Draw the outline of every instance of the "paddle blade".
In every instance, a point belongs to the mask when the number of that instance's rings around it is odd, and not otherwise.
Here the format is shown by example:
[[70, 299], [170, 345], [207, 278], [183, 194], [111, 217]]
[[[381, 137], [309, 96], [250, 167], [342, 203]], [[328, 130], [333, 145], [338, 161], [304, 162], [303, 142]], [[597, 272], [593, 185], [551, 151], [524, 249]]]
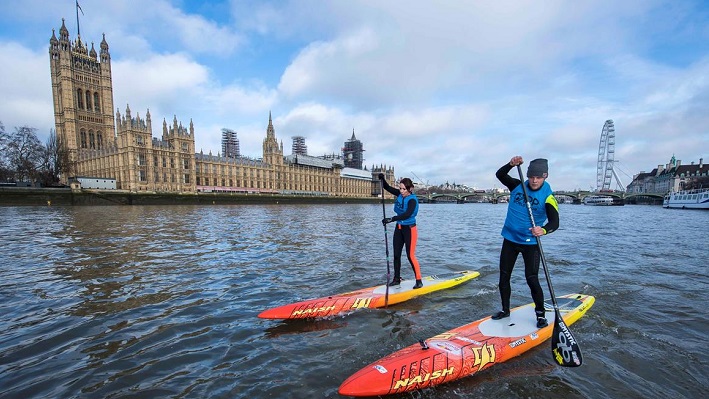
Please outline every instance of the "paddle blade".
[[576, 340], [562, 318], [558, 310], [556, 310], [555, 321], [551, 343], [554, 360], [561, 366], [566, 367], [577, 367], [582, 365], [582, 356], [580, 348]]

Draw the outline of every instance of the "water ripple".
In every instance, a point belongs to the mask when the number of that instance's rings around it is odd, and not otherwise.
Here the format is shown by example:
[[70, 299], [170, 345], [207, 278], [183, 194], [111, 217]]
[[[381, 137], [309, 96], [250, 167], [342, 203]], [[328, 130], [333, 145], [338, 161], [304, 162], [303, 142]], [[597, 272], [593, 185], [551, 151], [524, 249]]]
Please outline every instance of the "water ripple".
[[[481, 277], [462, 286], [380, 310], [365, 310], [324, 320], [283, 322], [257, 319], [256, 315], [266, 307], [381, 284], [387, 275], [381, 205], [48, 207], [0, 207], [0, 226], [5, 235], [0, 251], [0, 397], [61, 398], [337, 397], [338, 384], [359, 368], [393, 351], [491, 313], [498, 308], [497, 271], [505, 207], [486, 204], [421, 206], [418, 257], [425, 275], [464, 269], [480, 270]], [[586, 363], [582, 372], [556, 368], [545, 345], [472, 378], [411, 394], [418, 398], [454, 398], [478, 396], [530, 397], [701, 397], [709, 394], [705, 376], [709, 353], [705, 347], [707, 316], [700, 306], [707, 290], [706, 245], [698, 236], [709, 224], [709, 212], [672, 212], [658, 207], [634, 206], [603, 208], [562, 205], [561, 229], [543, 240], [556, 293], [581, 292], [597, 296], [596, 305], [572, 330], [583, 346]], [[513, 305], [530, 302], [520, 263], [513, 274]], [[683, 226], [677, 233], [651, 226]], [[410, 280], [413, 272], [405, 263], [402, 276]]]

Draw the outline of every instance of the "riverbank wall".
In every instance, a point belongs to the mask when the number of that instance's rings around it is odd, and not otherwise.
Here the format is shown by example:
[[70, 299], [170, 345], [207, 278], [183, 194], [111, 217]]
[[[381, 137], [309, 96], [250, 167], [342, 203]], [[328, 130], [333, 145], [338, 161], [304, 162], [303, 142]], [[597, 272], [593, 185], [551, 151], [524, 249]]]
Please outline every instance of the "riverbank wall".
[[0, 188], [0, 206], [36, 206], [40, 205], [73, 206], [122, 205], [200, 205], [233, 204], [329, 204], [362, 203], [378, 203], [382, 200], [376, 197], [366, 198], [337, 197], [333, 196], [319, 196], [268, 194], [259, 194], [195, 193], [169, 193], [133, 192], [114, 190], [74, 190], [67, 188]]

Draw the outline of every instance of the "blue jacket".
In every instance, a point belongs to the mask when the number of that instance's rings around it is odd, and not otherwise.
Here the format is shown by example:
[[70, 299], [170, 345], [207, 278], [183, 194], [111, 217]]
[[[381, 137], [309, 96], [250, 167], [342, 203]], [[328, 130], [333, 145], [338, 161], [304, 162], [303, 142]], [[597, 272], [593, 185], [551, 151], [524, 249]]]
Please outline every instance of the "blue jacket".
[[[521, 183], [510, 192], [510, 199], [506, 219], [501, 234], [505, 238], [513, 242], [520, 244], [532, 244], [536, 245], [536, 240], [529, 229], [532, 227]], [[549, 184], [545, 181], [539, 190], [533, 191], [529, 188], [528, 181], [524, 181], [526, 186], [535, 222], [539, 226], [543, 226], [547, 219], [546, 205], [547, 201], [552, 201], [556, 206], [556, 201], [552, 194], [554, 194]]]

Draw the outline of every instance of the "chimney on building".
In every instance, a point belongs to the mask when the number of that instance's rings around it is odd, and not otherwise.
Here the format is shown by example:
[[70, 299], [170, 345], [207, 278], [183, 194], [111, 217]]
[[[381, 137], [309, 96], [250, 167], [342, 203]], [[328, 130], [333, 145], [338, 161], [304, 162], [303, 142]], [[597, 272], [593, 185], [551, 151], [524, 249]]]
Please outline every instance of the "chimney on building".
[[703, 158], [700, 158], [699, 161], [699, 168], [701, 169], [703, 166]]

